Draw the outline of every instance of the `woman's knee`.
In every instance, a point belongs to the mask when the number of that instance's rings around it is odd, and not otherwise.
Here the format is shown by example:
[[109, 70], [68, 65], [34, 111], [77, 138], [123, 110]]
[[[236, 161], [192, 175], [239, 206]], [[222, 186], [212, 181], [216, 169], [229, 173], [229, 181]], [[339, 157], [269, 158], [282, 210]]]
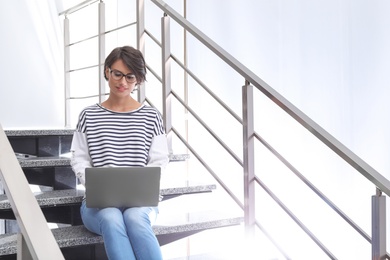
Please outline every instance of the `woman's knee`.
[[[83, 212], [83, 222], [89, 222], [89, 224], [94, 225], [98, 225], [100, 228], [106, 226], [123, 226], [123, 220], [122, 213], [119, 209], [115, 208], [105, 208], [103, 209], [88, 209]], [[83, 223], [86, 224], [88, 227], [88, 223]]]
[[98, 221], [99, 219], [100, 224], [118, 224], [122, 225], [123, 221], [123, 218], [121, 210], [117, 208], [103, 208], [105, 209], [100, 209], [98, 214], [97, 215]]
[[151, 224], [150, 213], [151, 215], [152, 210], [151, 208], [143, 207], [137, 207], [133, 208], [130, 208], [125, 210], [123, 214], [124, 220], [125, 221], [127, 226], [143, 226], [145, 225], [150, 226]]

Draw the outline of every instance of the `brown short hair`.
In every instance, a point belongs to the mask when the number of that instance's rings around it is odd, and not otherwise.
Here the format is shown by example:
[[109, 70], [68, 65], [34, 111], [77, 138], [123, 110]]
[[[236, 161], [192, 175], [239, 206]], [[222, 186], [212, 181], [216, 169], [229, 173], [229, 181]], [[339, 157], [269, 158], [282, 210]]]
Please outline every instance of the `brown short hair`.
[[118, 60], [122, 60], [129, 70], [133, 72], [136, 77], [138, 83], [143, 83], [146, 79], [146, 67], [144, 57], [140, 51], [130, 46], [125, 46], [121, 47], [118, 47], [112, 50], [110, 54], [106, 58], [104, 66], [104, 76], [107, 81], [108, 79], [106, 76], [105, 72], [107, 68], [111, 68], [112, 64]]

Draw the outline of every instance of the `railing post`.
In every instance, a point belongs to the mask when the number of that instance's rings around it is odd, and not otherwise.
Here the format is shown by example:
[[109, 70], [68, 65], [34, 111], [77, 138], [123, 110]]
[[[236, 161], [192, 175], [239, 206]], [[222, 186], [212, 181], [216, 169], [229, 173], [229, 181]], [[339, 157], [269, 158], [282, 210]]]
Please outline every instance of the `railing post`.
[[386, 259], [386, 197], [382, 196], [382, 192], [377, 188], [376, 195], [372, 196], [372, 260], [382, 260]]
[[105, 99], [105, 87], [106, 81], [104, 75], [105, 50], [105, 5], [103, 1], [101, 0], [98, 7], [99, 11], [98, 20], [99, 25], [98, 27], [99, 33], [98, 37], [99, 59], [99, 101], [100, 103], [104, 101]]
[[22, 233], [18, 233], [17, 236], [17, 260], [33, 260], [33, 257], [32, 257]]
[[64, 77], [65, 99], [65, 127], [70, 127], [71, 124], [70, 119], [70, 71], [69, 73], [70, 67], [70, 55], [69, 46], [70, 42], [69, 33], [69, 20], [65, 14], [64, 23]]
[[243, 118], [243, 156], [244, 178], [244, 219], [246, 230], [247, 235], [252, 236], [254, 235], [255, 225], [255, 194], [254, 151], [254, 127], [253, 104], [253, 87], [247, 80], [242, 89], [242, 96]]
[[[137, 47], [140, 52], [145, 56], [145, 21], [144, 0], [137, 0]], [[145, 86], [144, 88], [145, 83], [143, 83], [138, 86], [137, 97], [139, 102], [142, 103], [145, 101], [146, 97], [145, 90]]]
[[172, 153], [172, 136], [171, 131], [172, 127], [172, 123], [171, 116], [172, 118], [171, 107], [171, 100], [170, 96], [171, 90], [171, 72], [170, 57], [171, 53], [170, 46], [170, 19], [165, 13], [161, 20], [161, 26], [162, 48], [162, 88], [163, 98], [162, 102], [163, 106], [163, 116], [164, 124], [167, 135], [169, 152]]

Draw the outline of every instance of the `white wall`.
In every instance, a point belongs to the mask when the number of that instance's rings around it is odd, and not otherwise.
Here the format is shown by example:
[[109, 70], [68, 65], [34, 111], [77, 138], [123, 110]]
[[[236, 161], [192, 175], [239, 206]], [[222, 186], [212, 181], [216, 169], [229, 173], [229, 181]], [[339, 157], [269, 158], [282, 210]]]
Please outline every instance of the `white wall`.
[[62, 71], [63, 65], [61, 53], [62, 43], [58, 36], [61, 32], [56, 9], [52, 1], [41, 1], [17, 0], [15, 1], [1, 1], [0, 16], [0, 33], [1, 37], [0, 48], [0, 73], [2, 81], [0, 89], [0, 124], [5, 128], [48, 128], [64, 126], [64, 96]]
[[[387, 99], [390, 95], [390, 74], [387, 70], [390, 66], [390, 17], [387, 12], [390, 7], [390, 2], [385, 0], [369, 1], [363, 0], [295, 1], [282, 0], [276, 1], [258, 1], [244, 0], [239, 2], [235, 1], [214, 0], [207, 3], [207, 8], [196, 1], [188, 1], [188, 16], [189, 20], [289, 100], [333, 135], [365, 159], [386, 176], [390, 178], [390, 115], [390, 108]], [[239, 86], [228, 84], [224, 85], [225, 92], [234, 92], [243, 82]], [[203, 57], [198, 64], [205, 64]]]

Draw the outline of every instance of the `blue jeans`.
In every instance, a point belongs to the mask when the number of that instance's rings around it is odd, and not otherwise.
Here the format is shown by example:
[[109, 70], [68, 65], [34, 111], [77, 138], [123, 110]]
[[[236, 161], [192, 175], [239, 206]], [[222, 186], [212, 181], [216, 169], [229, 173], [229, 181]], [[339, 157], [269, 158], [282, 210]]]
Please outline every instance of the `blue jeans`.
[[105, 248], [107, 255], [110, 260], [123, 260], [138, 259], [153, 260], [163, 259], [158, 241], [152, 229], [152, 224], [156, 219], [158, 212], [158, 207], [152, 207], [117, 208], [86, 208], [85, 199], [82, 203], [80, 211], [83, 222], [86, 228], [91, 231], [102, 236], [104, 241]]

